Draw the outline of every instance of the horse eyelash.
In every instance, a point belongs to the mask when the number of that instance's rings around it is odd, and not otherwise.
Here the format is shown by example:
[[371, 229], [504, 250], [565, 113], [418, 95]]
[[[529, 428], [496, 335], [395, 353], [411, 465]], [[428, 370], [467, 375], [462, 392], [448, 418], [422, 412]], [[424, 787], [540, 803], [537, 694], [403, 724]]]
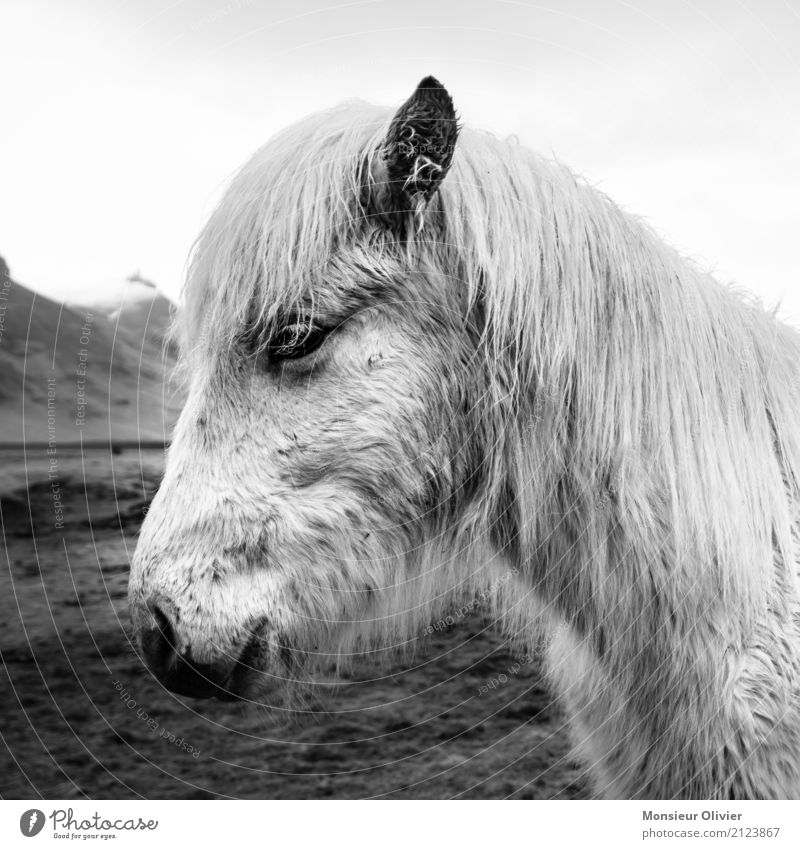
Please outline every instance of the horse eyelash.
[[[298, 360], [313, 353], [325, 342], [332, 329], [316, 323], [310, 318], [297, 317], [288, 321], [280, 327], [270, 340], [266, 349], [270, 359], [280, 361], [293, 359]], [[280, 344], [276, 342], [289, 330], [295, 331], [289, 342]], [[306, 346], [307, 350], [302, 349], [302, 345]]]

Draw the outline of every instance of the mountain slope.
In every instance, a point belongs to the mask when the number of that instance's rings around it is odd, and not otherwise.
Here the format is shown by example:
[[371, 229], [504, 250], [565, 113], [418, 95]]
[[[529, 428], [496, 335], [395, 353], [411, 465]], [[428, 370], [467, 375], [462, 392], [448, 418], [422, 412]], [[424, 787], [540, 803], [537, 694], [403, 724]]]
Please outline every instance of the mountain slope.
[[4, 261], [0, 259], [0, 408], [0, 442], [7, 444], [36, 443], [73, 444], [85, 441], [110, 443], [167, 441], [183, 400], [170, 380], [176, 353], [167, 340], [171, 303], [153, 287], [150, 299], [135, 298], [121, 303], [83, 308], [56, 302], [35, 293], [13, 280]]

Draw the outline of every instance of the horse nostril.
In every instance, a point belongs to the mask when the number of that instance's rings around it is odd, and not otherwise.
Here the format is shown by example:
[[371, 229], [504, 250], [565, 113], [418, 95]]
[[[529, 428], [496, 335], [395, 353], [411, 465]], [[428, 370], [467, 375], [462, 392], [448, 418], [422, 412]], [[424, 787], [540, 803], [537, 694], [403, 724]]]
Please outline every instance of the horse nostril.
[[148, 667], [160, 678], [163, 671], [169, 668], [177, 654], [174, 630], [168, 618], [159, 607], [153, 606], [151, 610], [156, 623], [155, 627], [143, 630], [140, 634], [140, 643], [143, 655]]
[[190, 650], [179, 651], [175, 627], [161, 608], [154, 605], [151, 609], [155, 622], [155, 627], [144, 629], [140, 634], [140, 644], [145, 661], [148, 667], [163, 685], [175, 693], [200, 698], [208, 698], [218, 694], [230, 675], [236, 663], [236, 658], [224, 657], [209, 663], [194, 661]]

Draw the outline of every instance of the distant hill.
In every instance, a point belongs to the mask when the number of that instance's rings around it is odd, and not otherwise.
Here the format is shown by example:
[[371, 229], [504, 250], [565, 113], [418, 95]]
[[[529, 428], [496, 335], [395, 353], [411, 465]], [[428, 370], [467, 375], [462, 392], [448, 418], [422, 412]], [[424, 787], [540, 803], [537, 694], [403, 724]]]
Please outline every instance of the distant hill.
[[[109, 290], [105, 296], [92, 302], [87, 309], [107, 316], [118, 327], [128, 333], [133, 333], [136, 340], [144, 339], [161, 345], [169, 340], [169, 331], [175, 307], [172, 301], [160, 292], [156, 284], [146, 279], [136, 272], [125, 279], [109, 286]], [[73, 307], [80, 312], [85, 310], [83, 306], [77, 304]]]
[[107, 300], [87, 307], [59, 303], [33, 292], [11, 278], [6, 262], [0, 257], [0, 442], [4, 444], [40, 443], [73, 444], [81, 442], [123, 443], [167, 441], [184, 399], [170, 379], [177, 355], [167, 335], [174, 305], [153, 284], [136, 275], [110, 288]]

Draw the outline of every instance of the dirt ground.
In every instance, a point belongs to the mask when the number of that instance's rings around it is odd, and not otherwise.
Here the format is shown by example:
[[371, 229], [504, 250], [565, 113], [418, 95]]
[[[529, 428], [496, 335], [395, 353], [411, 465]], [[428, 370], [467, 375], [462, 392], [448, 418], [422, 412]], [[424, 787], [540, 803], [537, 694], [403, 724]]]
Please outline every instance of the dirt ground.
[[[59, 452], [55, 470], [46, 452], [0, 453], [0, 488], [5, 556], [0, 577], [0, 647], [4, 669], [0, 679], [0, 795], [4, 798], [217, 798], [578, 798], [585, 795], [581, 772], [570, 756], [562, 715], [542, 684], [538, 659], [521, 663], [479, 613], [438, 634], [409, 668], [358, 667], [320, 709], [300, 723], [280, 726], [237, 704], [196, 701], [167, 693], [146, 671], [131, 642], [125, 602], [127, 574], [143, 509], [160, 479], [162, 452]], [[482, 686], [507, 678], [482, 694]]]

